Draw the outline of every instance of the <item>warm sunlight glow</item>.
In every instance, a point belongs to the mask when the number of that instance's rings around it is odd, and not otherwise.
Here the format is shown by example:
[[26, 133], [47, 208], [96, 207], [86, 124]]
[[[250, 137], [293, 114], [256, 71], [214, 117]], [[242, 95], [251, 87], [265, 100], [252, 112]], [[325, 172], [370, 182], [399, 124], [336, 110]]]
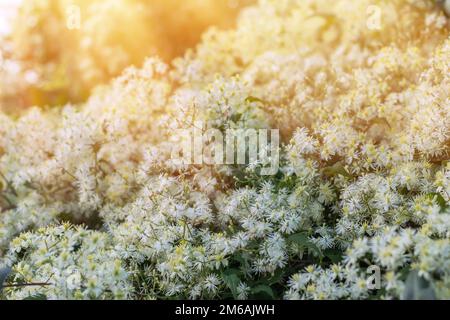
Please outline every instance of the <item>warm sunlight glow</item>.
[[[56, 105], [72, 102], [84, 101], [96, 86], [107, 83], [110, 79], [118, 75], [129, 65], [141, 66], [146, 57], [155, 55], [167, 62], [184, 54], [188, 48], [193, 48], [200, 40], [203, 32], [212, 27], [227, 29], [234, 26], [239, 10], [245, 6], [255, 2], [254, 0], [100, 0], [56, 0], [52, 1], [18, 0], [9, 1], [1, 0], [0, 33], [7, 37], [1, 49], [1, 56], [10, 60], [4, 67], [6, 71], [4, 83], [0, 83], [0, 109], [15, 111], [34, 105]], [[16, 61], [20, 61], [20, 69], [23, 79], [18, 79]]]

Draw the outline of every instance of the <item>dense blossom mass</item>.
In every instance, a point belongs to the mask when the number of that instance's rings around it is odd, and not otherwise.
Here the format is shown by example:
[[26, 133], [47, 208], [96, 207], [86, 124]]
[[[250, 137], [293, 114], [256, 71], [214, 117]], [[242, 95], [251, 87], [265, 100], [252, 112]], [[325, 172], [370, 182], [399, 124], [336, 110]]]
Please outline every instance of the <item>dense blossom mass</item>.
[[[45, 110], [34, 107], [16, 119], [0, 113], [0, 269], [9, 270], [2, 293], [5, 299], [40, 297], [50, 299], [225, 299], [271, 298], [282, 299], [393, 299], [424, 296], [450, 299], [450, 51], [449, 20], [441, 6], [430, 0], [264, 0], [242, 11], [234, 31], [209, 30], [197, 47], [168, 66], [156, 58], [148, 58], [142, 68], [131, 67], [109, 85], [98, 88], [85, 104]], [[177, 129], [190, 128], [197, 120], [221, 131], [238, 128], [279, 129], [281, 134], [279, 171], [274, 175], [259, 174], [271, 159], [240, 165], [191, 165], [173, 161], [173, 152], [184, 140]], [[372, 29], [366, 9], [375, 3], [381, 17], [381, 25]], [[380, 268], [380, 288], [370, 286], [368, 267]]]

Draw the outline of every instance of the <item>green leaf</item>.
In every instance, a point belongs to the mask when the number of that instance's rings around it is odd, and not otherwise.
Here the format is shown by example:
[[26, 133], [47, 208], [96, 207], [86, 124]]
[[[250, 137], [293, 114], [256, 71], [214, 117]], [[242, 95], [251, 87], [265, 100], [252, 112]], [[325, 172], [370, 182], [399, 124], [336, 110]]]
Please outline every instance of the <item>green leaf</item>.
[[309, 239], [307, 233], [303, 232], [298, 233], [294, 234], [288, 236], [288, 241], [293, 242], [300, 245], [306, 245], [309, 241]]
[[47, 299], [46, 295], [39, 293], [38, 294], [32, 295], [25, 298], [22, 300], [47, 300]]
[[250, 96], [246, 98], [245, 101], [250, 103], [254, 102], [263, 103], [263, 104], [266, 102], [261, 99], [253, 96]]
[[240, 267], [247, 270], [251, 263], [249, 254], [244, 252], [240, 253], [238, 253], [234, 255], [233, 254], [233, 259], [237, 262], [239, 263]]
[[237, 288], [239, 284], [241, 281], [238, 275], [239, 271], [235, 269], [228, 269], [222, 272], [222, 277], [226, 285], [230, 290], [235, 300], [236, 299], [237, 299], [238, 294], [237, 292]]
[[417, 271], [411, 271], [408, 276], [406, 280], [405, 287], [402, 297], [403, 300], [435, 300], [436, 298], [435, 292], [433, 287], [431, 283], [427, 280], [419, 275]]
[[341, 175], [348, 178], [353, 178], [353, 176], [346, 170], [344, 166], [341, 162], [338, 162], [334, 164], [334, 165], [326, 167], [323, 169], [323, 173], [328, 177], [334, 177], [340, 175]]
[[342, 261], [344, 253], [342, 251], [335, 249], [325, 249], [323, 253], [325, 257], [329, 258], [333, 264], [336, 264]]
[[324, 256], [323, 255], [319, 247], [317, 247], [314, 243], [309, 240], [307, 233], [303, 232], [302, 232], [290, 235], [287, 239], [288, 242], [296, 244], [298, 246], [303, 249], [307, 249], [315, 253], [320, 257]]
[[270, 278], [268, 278], [267, 282], [269, 285], [273, 285], [279, 283], [283, 278], [285, 269], [277, 269], [274, 273]]
[[445, 210], [446, 209], [448, 205], [447, 201], [443, 198], [441, 194], [437, 193], [430, 193], [426, 196], [433, 200], [434, 199], [441, 208], [443, 210]]
[[265, 296], [266, 298], [268, 297], [271, 299], [275, 299], [275, 295], [271, 287], [267, 285], [258, 285], [253, 288], [252, 289], [251, 291], [253, 295], [258, 298], [260, 297], [264, 298]]

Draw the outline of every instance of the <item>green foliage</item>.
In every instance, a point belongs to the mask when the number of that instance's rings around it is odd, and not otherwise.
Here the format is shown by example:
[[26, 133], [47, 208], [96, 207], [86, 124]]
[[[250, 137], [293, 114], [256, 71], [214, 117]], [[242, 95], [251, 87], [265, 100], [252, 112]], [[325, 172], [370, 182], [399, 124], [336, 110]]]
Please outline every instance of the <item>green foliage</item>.
[[238, 297], [237, 287], [241, 281], [240, 277], [239, 279], [240, 272], [239, 270], [230, 268], [223, 271], [221, 275], [223, 280], [225, 284], [231, 292], [232, 295], [234, 299], [237, 299]]
[[47, 299], [46, 295], [38, 293], [39, 294], [32, 295], [25, 298], [22, 300], [47, 300]]
[[449, 203], [445, 200], [441, 194], [437, 193], [430, 193], [426, 196], [431, 200], [432, 200], [436, 201], [439, 206], [441, 207], [442, 211], [442, 212], [447, 208], [449, 207]]
[[338, 176], [339, 175], [346, 177], [351, 179], [353, 176], [346, 170], [344, 166], [341, 162], [338, 162], [330, 166], [323, 168], [323, 172], [325, 176], [329, 177], [329, 178]]
[[321, 259], [323, 256], [323, 254], [319, 247], [310, 241], [307, 233], [305, 232], [301, 232], [288, 236], [287, 240], [288, 242], [289, 243], [294, 244], [300, 252], [304, 253], [303, 252], [305, 251], [314, 255], [315, 256], [319, 257]]
[[276, 298], [275, 294], [270, 286], [265, 284], [259, 284], [251, 289], [251, 298], [258, 299], [276, 299]]

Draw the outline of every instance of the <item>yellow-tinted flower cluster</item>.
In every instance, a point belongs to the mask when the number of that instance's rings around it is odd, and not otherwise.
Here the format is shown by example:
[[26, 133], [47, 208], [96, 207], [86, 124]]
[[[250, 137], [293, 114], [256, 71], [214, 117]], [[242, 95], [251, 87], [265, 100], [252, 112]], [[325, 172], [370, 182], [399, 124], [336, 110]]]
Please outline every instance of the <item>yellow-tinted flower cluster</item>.
[[[411, 291], [408, 278], [420, 277], [429, 284], [433, 297], [449, 298], [450, 270], [450, 162], [450, 44], [448, 19], [435, 1], [387, 1], [263, 0], [242, 12], [234, 31], [209, 30], [197, 48], [168, 66], [154, 58], [149, 58], [141, 69], [131, 68], [105, 88], [99, 88], [84, 105], [48, 111], [34, 109], [17, 119], [0, 116], [0, 235], [3, 264], [13, 270], [7, 281], [42, 282], [42, 273], [33, 265], [37, 260], [40, 268], [64, 270], [44, 258], [45, 243], [58, 231], [68, 244], [57, 244], [54, 249], [66, 268], [79, 269], [74, 252], [113, 273], [86, 272], [89, 276], [73, 276], [69, 285], [50, 273], [47, 281], [55, 287], [33, 290], [50, 298], [94, 297], [183, 298], [271, 298], [336, 299], [377, 297], [396, 298], [424, 295]], [[182, 139], [179, 129], [191, 128], [199, 120], [220, 131], [230, 128], [271, 128], [281, 130], [280, 169], [274, 176], [259, 175], [260, 165], [190, 165], [174, 162], [171, 155]], [[94, 232], [55, 227], [19, 234], [58, 221], [68, 221], [101, 230]], [[381, 293], [368, 287], [366, 268], [371, 263], [381, 271]], [[5, 291], [8, 298], [23, 297], [30, 293], [27, 286]], [[99, 251], [90, 258], [80, 251], [94, 248], [92, 237], [103, 240]], [[119, 295], [104, 291], [104, 281], [118, 290]], [[117, 259], [117, 269], [110, 267], [108, 257]], [[19, 253], [28, 248], [33, 255], [23, 258]], [[380, 13], [380, 26], [375, 22], [373, 12]], [[83, 238], [70, 244], [72, 238]]]

